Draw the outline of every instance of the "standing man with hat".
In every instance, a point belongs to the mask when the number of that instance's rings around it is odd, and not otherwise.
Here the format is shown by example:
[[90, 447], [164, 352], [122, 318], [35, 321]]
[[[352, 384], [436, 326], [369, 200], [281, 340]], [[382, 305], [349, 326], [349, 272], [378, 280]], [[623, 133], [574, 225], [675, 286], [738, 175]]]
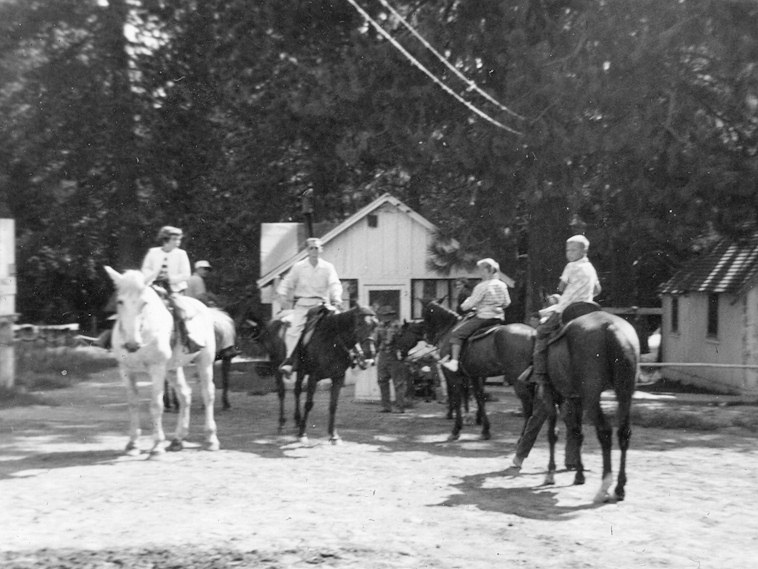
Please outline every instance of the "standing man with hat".
[[286, 333], [285, 340], [288, 355], [280, 367], [281, 372], [288, 378], [293, 370], [292, 356], [304, 330], [309, 309], [322, 304], [332, 307], [341, 306], [343, 289], [334, 265], [319, 257], [324, 248], [320, 238], [308, 238], [306, 242], [307, 258], [297, 262], [283, 279], [277, 291], [282, 301], [283, 308], [293, 308], [291, 321]]
[[195, 270], [191, 277], [188, 279], [187, 288], [185, 292], [185, 295], [199, 300], [207, 304], [209, 299], [205, 278], [210, 272], [212, 268], [210, 264], [207, 260], [198, 260], [194, 266]]
[[395, 337], [399, 331], [401, 326], [396, 310], [390, 305], [384, 305], [377, 312], [380, 323], [377, 329], [377, 335], [376, 342], [378, 354], [377, 359], [377, 378], [380, 390], [382, 407], [381, 412], [389, 413], [393, 410], [390, 395], [390, 381], [392, 381], [395, 389], [395, 402], [398, 412], [404, 413], [406, 406], [405, 398], [407, 389], [407, 372], [402, 355], [395, 344]]

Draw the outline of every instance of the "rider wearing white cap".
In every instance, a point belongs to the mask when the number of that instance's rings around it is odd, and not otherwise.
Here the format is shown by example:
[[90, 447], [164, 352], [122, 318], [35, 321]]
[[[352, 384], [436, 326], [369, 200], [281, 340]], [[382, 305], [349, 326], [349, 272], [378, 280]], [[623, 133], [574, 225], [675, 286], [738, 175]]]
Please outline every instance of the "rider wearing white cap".
[[511, 302], [507, 286], [499, 277], [499, 264], [491, 258], [483, 258], [476, 263], [482, 280], [474, 288], [471, 294], [460, 306], [463, 311], [475, 310], [475, 316], [465, 318], [454, 328], [450, 335], [451, 353], [451, 359], [441, 365], [452, 371], [458, 371], [461, 348], [464, 340], [479, 329], [502, 321], [504, 317], [504, 310]]
[[296, 263], [284, 278], [276, 291], [282, 300], [283, 308], [293, 308], [290, 326], [287, 330], [286, 337], [287, 357], [279, 369], [287, 376], [292, 372], [292, 363], [291, 356], [296, 347], [305, 326], [308, 310], [313, 307], [325, 303], [336, 307], [341, 305], [343, 288], [334, 265], [320, 258], [323, 247], [322, 241], [317, 238], [310, 238], [306, 240], [307, 258]]

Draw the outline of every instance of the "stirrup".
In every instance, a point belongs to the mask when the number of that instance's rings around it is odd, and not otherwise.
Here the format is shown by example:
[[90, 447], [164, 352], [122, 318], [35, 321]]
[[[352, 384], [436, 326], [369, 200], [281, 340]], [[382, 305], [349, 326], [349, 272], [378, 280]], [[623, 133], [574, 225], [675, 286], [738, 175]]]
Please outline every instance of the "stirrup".
[[290, 379], [291, 376], [293, 371], [293, 366], [290, 364], [283, 363], [278, 368], [280, 372], [286, 379]]

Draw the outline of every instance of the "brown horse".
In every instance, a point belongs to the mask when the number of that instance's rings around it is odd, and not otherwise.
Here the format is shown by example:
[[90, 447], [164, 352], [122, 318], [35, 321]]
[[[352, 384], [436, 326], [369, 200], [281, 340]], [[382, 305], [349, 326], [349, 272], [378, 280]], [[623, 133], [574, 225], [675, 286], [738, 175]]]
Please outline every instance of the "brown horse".
[[[532, 327], [522, 324], [499, 325], [484, 334], [477, 333], [465, 344], [461, 358], [461, 365], [458, 372], [452, 372], [443, 367], [443, 371], [449, 386], [449, 395], [454, 411], [454, 425], [449, 440], [458, 440], [463, 423], [461, 414], [462, 394], [466, 382], [470, 382], [477, 403], [478, 417], [482, 425], [482, 438], [490, 439], [490, 425], [485, 406], [484, 383], [486, 377], [503, 375], [507, 383], [513, 387], [522, 404], [525, 420], [532, 414], [533, 398], [533, 387], [519, 380], [519, 376], [527, 369], [531, 362], [535, 332]], [[423, 326], [427, 341], [437, 346], [440, 350], [440, 356], [445, 357], [449, 352], [449, 340], [450, 332], [460, 318], [458, 314], [434, 301], [426, 302], [422, 312]]]
[[[638, 337], [633, 326], [618, 316], [597, 310], [570, 320], [556, 339], [548, 347], [548, 373], [553, 396], [564, 405], [566, 423], [577, 444], [575, 485], [584, 483], [584, 469], [581, 460], [581, 426], [584, 413], [595, 426], [598, 439], [602, 448], [603, 470], [601, 487], [595, 497], [595, 501], [605, 501], [608, 497], [607, 492], [612, 483], [611, 451], [612, 441], [612, 428], [601, 408], [601, 393], [609, 389], [614, 391], [617, 404], [616, 416], [618, 439], [621, 452], [619, 471], [615, 495], [619, 501], [625, 498], [626, 471], [626, 456], [631, 435], [630, 419], [632, 398], [637, 380], [640, 350]], [[555, 416], [555, 405], [548, 404], [549, 415]], [[554, 443], [551, 442], [551, 457], [554, 451]]]
[[[373, 334], [377, 321], [372, 309], [357, 306], [344, 312], [324, 315], [316, 325], [312, 336], [305, 346], [300, 346], [292, 356], [297, 360], [294, 385], [295, 409], [294, 420], [298, 428], [298, 437], [302, 440], [307, 440], [306, 429], [307, 417], [313, 406], [313, 400], [317, 384], [322, 379], [330, 378], [332, 382], [330, 395], [328, 432], [332, 443], [337, 444], [341, 440], [334, 427], [338, 400], [347, 368], [355, 365], [365, 351], [370, 358], [374, 352]], [[285, 414], [286, 383], [279, 369], [286, 356], [285, 334], [287, 323], [279, 319], [274, 319], [265, 327], [257, 323], [261, 334], [256, 338], [268, 353], [271, 366], [276, 378], [279, 401], [279, 433], [282, 433], [286, 421]], [[307, 375], [308, 379], [306, 386], [306, 402], [302, 413], [300, 403], [304, 380]]]

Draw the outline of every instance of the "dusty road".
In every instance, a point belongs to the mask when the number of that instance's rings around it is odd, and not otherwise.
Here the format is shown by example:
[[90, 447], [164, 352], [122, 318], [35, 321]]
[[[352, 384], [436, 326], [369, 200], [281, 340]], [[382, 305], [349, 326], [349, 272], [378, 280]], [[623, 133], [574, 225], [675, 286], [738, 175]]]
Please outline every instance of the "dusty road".
[[[195, 397], [189, 449], [157, 459], [122, 456], [127, 427], [125, 399], [115, 373], [108, 371], [74, 387], [46, 394], [56, 405], [0, 409], [0, 568], [149, 567], [386, 568], [599, 567], [754, 568], [758, 542], [758, 520], [753, 507], [758, 491], [758, 435], [747, 430], [733, 428], [707, 432], [634, 427], [626, 502], [598, 505], [590, 502], [599, 484], [600, 456], [593, 430], [586, 430], [587, 486], [572, 486], [573, 473], [559, 472], [556, 486], [540, 487], [548, 455], [542, 436], [519, 477], [505, 474], [521, 422], [511, 390], [499, 386], [488, 388], [499, 400], [489, 405], [494, 439], [479, 442], [476, 427], [466, 427], [461, 442], [445, 442], [450, 427], [441, 404], [421, 401], [406, 414], [380, 414], [378, 405], [354, 402], [352, 386], [343, 391], [337, 424], [345, 443], [332, 447], [326, 440], [326, 393], [320, 391], [312, 417], [308, 447], [296, 442], [290, 417], [286, 436], [276, 435], [276, 397], [233, 393], [233, 410], [217, 414], [222, 451], [214, 453], [200, 450], [202, 416]], [[148, 446], [148, 416], [145, 402], [143, 446]], [[172, 430], [176, 415], [166, 414], [167, 427]]]

